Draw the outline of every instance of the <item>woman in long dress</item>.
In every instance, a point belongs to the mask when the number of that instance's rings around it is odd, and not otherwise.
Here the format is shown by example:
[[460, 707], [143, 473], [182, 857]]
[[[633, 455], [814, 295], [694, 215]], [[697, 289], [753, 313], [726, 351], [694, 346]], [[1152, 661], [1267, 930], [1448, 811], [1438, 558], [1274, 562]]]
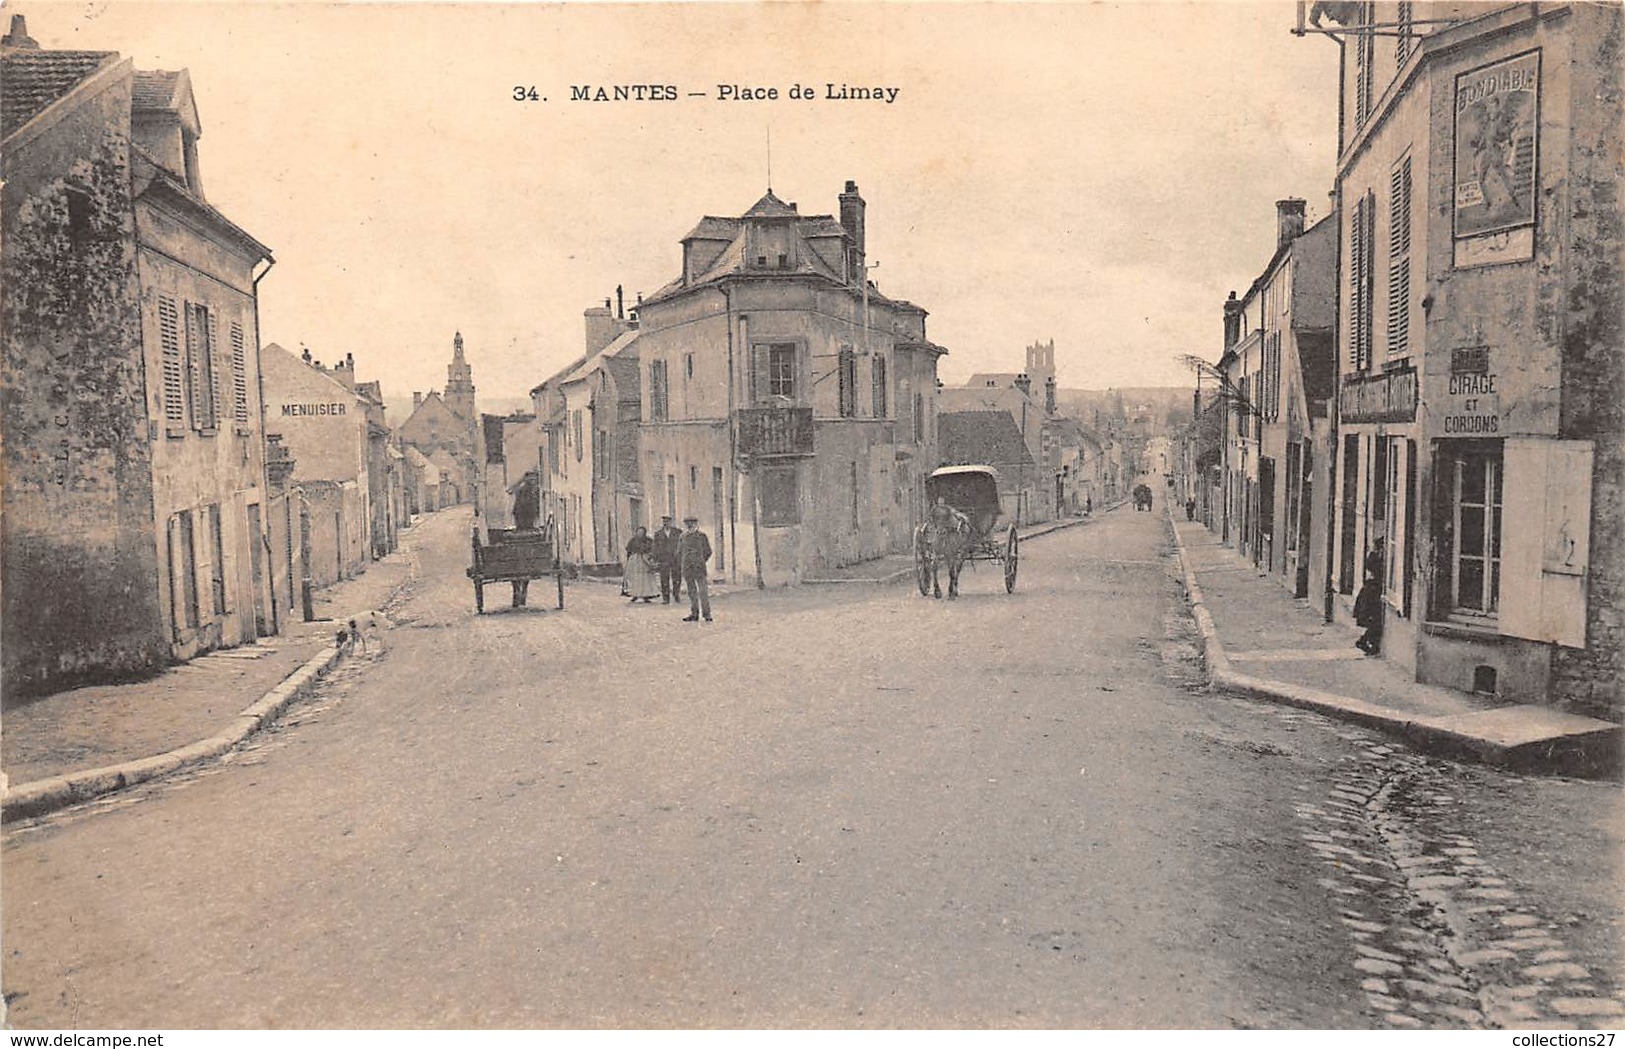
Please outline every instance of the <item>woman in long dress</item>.
[[645, 527], [638, 527], [635, 534], [628, 542], [626, 552], [624, 589], [631, 602], [635, 603], [640, 600], [649, 603], [660, 594], [658, 574], [652, 559], [653, 543]]

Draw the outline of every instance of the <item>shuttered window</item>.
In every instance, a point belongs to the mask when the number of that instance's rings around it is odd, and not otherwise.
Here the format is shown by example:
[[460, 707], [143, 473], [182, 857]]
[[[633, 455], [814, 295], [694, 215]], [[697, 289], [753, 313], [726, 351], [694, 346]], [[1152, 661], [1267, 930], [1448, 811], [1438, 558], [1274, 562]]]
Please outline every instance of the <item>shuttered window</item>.
[[233, 394], [233, 418], [238, 424], [247, 426], [249, 419], [248, 385], [247, 381], [245, 335], [241, 324], [233, 322], [230, 326], [231, 367]]
[[650, 393], [650, 422], [664, 422], [668, 420], [669, 414], [668, 376], [666, 361], [656, 361], [650, 362], [649, 371]]
[[186, 369], [181, 340], [179, 312], [175, 300], [166, 296], [159, 296], [158, 309], [161, 346], [163, 411], [166, 424], [183, 428], [186, 424]]
[[1410, 277], [1412, 181], [1411, 158], [1407, 157], [1394, 167], [1391, 178], [1388, 278], [1387, 352], [1389, 357], [1403, 357], [1409, 354]]
[[1408, 0], [1401, 0], [1397, 5], [1397, 17], [1396, 62], [1399, 67], [1403, 67], [1414, 46], [1414, 4]]
[[878, 419], [887, 418], [889, 406], [887, 362], [885, 357], [877, 354], [872, 361], [872, 388], [873, 416]]
[[215, 358], [216, 328], [215, 318], [205, 305], [191, 303], [186, 306], [186, 366], [190, 398], [192, 428], [200, 432], [212, 432], [218, 427], [218, 413], [219, 381]]
[[846, 419], [855, 415], [855, 390], [856, 374], [855, 355], [851, 347], [842, 347], [838, 355], [838, 415]]
[[1351, 247], [1350, 270], [1350, 337], [1348, 366], [1351, 373], [1369, 369], [1372, 360], [1374, 267], [1373, 262], [1375, 197], [1369, 192], [1357, 201], [1351, 217], [1350, 243]]
[[[1375, 37], [1369, 30], [1359, 33], [1356, 44], [1356, 127], [1362, 127], [1371, 115], [1373, 109], [1374, 87], [1374, 53]], [[1359, 25], [1370, 26], [1374, 21], [1374, 3], [1361, 3], [1359, 9]]]

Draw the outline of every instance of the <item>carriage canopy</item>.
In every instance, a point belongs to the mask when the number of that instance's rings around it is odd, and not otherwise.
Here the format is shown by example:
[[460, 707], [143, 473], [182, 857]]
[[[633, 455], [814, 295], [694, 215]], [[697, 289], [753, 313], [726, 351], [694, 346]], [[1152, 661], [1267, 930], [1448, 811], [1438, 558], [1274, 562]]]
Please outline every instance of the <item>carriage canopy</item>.
[[933, 505], [939, 496], [950, 506], [968, 516], [979, 533], [986, 536], [1001, 509], [998, 487], [998, 475], [992, 467], [983, 465], [944, 466], [932, 472], [925, 481], [927, 501]]

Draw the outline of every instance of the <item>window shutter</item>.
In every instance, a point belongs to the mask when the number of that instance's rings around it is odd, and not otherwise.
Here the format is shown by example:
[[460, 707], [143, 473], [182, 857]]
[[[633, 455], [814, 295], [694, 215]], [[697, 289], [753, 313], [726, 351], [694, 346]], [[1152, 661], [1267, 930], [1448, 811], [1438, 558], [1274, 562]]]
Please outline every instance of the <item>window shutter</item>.
[[202, 308], [206, 321], [205, 327], [207, 344], [205, 350], [208, 375], [208, 395], [209, 401], [206, 428], [218, 428], [220, 423], [222, 396], [222, 381], [219, 357], [219, 345], [216, 314], [212, 311]]
[[842, 417], [850, 417], [855, 415], [855, 354], [851, 348], [843, 347], [838, 354], [838, 414]]
[[188, 303], [185, 308], [186, 326], [186, 356], [185, 363], [190, 420], [192, 429], [201, 429], [202, 400], [202, 387], [200, 371], [201, 349], [203, 334], [199, 317], [193, 304]]
[[233, 393], [233, 414], [236, 422], [245, 426], [249, 423], [245, 340], [243, 328], [240, 324], [234, 322], [230, 327]]
[[753, 404], [759, 404], [767, 398], [770, 392], [769, 367], [771, 352], [769, 345], [759, 344], [751, 347], [750, 399]]
[[1361, 315], [1362, 311], [1361, 292], [1363, 211], [1365, 202], [1363, 197], [1356, 201], [1350, 220], [1349, 240], [1350, 250], [1349, 274], [1350, 278], [1348, 356], [1347, 367], [1350, 374], [1360, 370]]
[[1561, 441], [1542, 438], [1506, 438], [1504, 445], [1504, 472], [1502, 531], [1502, 569], [1499, 629], [1502, 634], [1578, 648], [1585, 648], [1593, 446], [1591, 441]]
[[1417, 468], [1417, 442], [1409, 438], [1405, 443], [1405, 468], [1404, 490], [1405, 509], [1402, 519], [1404, 523], [1403, 544], [1403, 615], [1408, 619], [1412, 614], [1415, 568], [1413, 564], [1415, 544], [1415, 511]]
[[1388, 356], [1397, 357], [1408, 355], [1408, 329], [1410, 305], [1411, 181], [1411, 161], [1409, 157], [1393, 169], [1391, 178], [1388, 313]]
[[163, 411], [166, 423], [178, 426], [185, 426], [186, 377], [181, 339], [179, 314], [175, 300], [166, 296], [160, 296], [158, 302], [159, 323], [161, 346]]

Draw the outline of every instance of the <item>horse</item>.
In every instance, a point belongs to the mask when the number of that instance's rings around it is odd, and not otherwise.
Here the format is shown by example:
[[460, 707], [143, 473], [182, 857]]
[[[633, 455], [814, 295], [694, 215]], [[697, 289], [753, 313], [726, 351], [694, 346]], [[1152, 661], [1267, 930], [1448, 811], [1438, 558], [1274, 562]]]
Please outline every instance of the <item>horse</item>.
[[933, 598], [941, 599], [942, 595], [939, 579], [939, 567], [946, 562], [949, 578], [949, 599], [956, 599], [958, 594], [958, 578], [968, 550], [974, 540], [969, 520], [963, 513], [949, 508], [949, 516], [934, 514], [922, 527], [923, 559], [925, 574], [921, 581], [922, 595], [924, 590], [924, 579], [929, 577]]

